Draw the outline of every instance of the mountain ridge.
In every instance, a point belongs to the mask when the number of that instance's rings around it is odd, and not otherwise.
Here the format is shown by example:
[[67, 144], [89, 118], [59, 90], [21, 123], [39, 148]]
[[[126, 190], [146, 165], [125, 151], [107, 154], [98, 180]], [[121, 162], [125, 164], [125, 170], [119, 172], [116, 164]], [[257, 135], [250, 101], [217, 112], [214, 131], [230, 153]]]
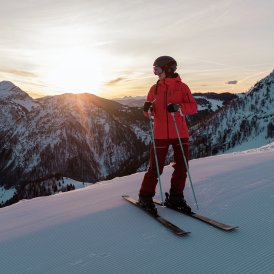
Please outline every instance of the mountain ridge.
[[[34, 105], [27, 109], [22, 106], [22, 101], [18, 102], [17, 90], [13, 87], [10, 94], [4, 98], [0, 97], [0, 120], [1, 124], [0, 133], [0, 186], [12, 187], [16, 185], [21, 193], [26, 185], [43, 179], [47, 180], [52, 177], [66, 176], [76, 180], [94, 183], [101, 180], [136, 172], [143, 161], [144, 155], [136, 156], [139, 152], [146, 151], [146, 146], [136, 135], [134, 131], [127, 121], [132, 121], [132, 115], [131, 110], [115, 102], [89, 94], [67, 94], [55, 96], [49, 96], [37, 99], [27, 98]], [[134, 147], [129, 143], [134, 141]], [[134, 127], [138, 127], [137, 122]]]
[[[261, 146], [272, 141], [274, 136], [274, 69], [270, 74], [258, 82], [246, 93], [239, 98], [233, 100], [223, 107], [194, 126], [191, 130], [192, 141], [193, 143], [192, 157], [197, 158], [197, 157], [213, 155], [218, 153], [222, 153], [226, 151], [232, 151], [233, 148], [239, 146], [244, 143], [252, 143], [252, 140], [261, 138], [257, 146]], [[252, 146], [246, 146], [245, 149], [252, 148]]]
[[[147, 118], [143, 114], [142, 107], [131, 107], [87, 93], [81, 94], [64, 94], [33, 99], [10, 82], [0, 82], [0, 89], [2, 93], [0, 97], [0, 187], [11, 188], [16, 188], [18, 194], [15, 200], [36, 197], [28, 191], [31, 185], [37, 184], [41, 188], [36, 190], [36, 195], [53, 194], [56, 185], [62, 177], [68, 177], [78, 181], [92, 183], [145, 170], [148, 164], [150, 136]], [[274, 70], [270, 75], [258, 82], [245, 95], [229, 100], [215, 111], [210, 107], [206, 106], [195, 120], [190, 115], [186, 117], [190, 126], [191, 145], [190, 150], [191, 159], [262, 146], [274, 140], [274, 122], [273, 118], [274, 100]], [[168, 155], [167, 165], [172, 159], [172, 152]], [[8, 91], [4, 91], [3, 87], [7, 87]], [[213, 93], [207, 96], [215, 96]]]

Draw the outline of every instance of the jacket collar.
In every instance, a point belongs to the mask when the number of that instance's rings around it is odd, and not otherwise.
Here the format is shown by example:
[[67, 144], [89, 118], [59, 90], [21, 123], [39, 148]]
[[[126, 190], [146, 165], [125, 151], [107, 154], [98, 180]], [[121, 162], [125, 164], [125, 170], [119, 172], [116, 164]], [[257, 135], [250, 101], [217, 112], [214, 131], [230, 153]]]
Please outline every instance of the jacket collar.
[[182, 82], [181, 78], [180, 77], [178, 73], [176, 78], [164, 78], [164, 79], [159, 81], [159, 84], [164, 85], [174, 85], [176, 81], [177, 82]]

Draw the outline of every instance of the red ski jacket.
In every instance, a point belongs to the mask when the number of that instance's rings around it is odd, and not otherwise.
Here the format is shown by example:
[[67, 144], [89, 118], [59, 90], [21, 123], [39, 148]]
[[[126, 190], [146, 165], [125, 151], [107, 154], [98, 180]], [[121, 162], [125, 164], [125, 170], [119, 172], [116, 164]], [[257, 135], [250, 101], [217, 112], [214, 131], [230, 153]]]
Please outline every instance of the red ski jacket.
[[[152, 108], [153, 106], [152, 116], [154, 116], [154, 135], [155, 139], [176, 139], [178, 138], [176, 130], [171, 114], [167, 110], [167, 105], [170, 103], [175, 103], [180, 105], [183, 114], [193, 114], [197, 112], [197, 105], [195, 100], [193, 97], [189, 88], [186, 84], [182, 82], [179, 75], [175, 78], [167, 78], [160, 80], [150, 88], [149, 92], [147, 96], [147, 101], [153, 102]], [[181, 138], [189, 138], [188, 130], [185, 118], [180, 116], [180, 111], [175, 112], [175, 117], [179, 132]], [[145, 116], [149, 115], [145, 112], [144, 112]]]

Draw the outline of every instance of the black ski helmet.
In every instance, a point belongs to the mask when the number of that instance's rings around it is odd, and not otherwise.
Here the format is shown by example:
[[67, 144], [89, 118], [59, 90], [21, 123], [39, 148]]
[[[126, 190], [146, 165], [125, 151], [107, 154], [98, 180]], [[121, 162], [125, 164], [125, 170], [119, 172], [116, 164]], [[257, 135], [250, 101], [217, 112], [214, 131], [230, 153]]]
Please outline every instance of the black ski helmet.
[[[159, 67], [164, 71], [165, 71], [167, 77], [173, 77], [175, 72], [177, 68], [177, 63], [175, 59], [169, 56], [160, 56], [154, 61], [153, 66], [155, 67]], [[154, 73], [156, 74], [155, 71]]]
[[153, 66], [158, 66], [164, 69], [165, 66], [174, 65], [178, 66], [177, 65], [177, 63], [175, 59], [169, 56], [161, 56], [159, 57], [154, 61]]

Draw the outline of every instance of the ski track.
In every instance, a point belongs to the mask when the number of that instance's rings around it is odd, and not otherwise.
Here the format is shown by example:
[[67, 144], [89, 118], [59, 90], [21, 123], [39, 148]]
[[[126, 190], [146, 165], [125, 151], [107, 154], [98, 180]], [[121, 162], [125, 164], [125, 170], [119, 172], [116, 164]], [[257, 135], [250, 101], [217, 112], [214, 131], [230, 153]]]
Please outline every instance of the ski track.
[[[229, 224], [238, 225], [239, 229], [232, 232], [224, 232], [186, 216], [165, 208], [159, 208], [159, 213], [180, 227], [191, 232], [189, 236], [179, 237], [173, 234], [135, 206], [125, 202], [121, 196], [124, 192], [136, 198], [143, 173], [136, 174], [96, 184], [86, 188], [67, 193], [25, 201], [0, 210], [0, 245], [1, 273], [7, 274], [12, 273], [115, 273], [119, 274], [162, 273], [176, 274], [181, 273], [220, 273], [224, 274], [239, 273], [255, 274], [260, 273], [274, 273], [274, 244], [273, 237], [274, 211], [274, 192], [273, 151], [254, 154], [238, 153], [190, 161], [190, 166], [201, 213]], [[169, 187], [169, 178], [173, 170], [169, 165], [162, 176], [163, 188], [167, 191]], [[189, 182], [186, 191], [186, 197], [191, 206], [195, 208]], [[161, 198], [158, 191], [157, 198]]]

